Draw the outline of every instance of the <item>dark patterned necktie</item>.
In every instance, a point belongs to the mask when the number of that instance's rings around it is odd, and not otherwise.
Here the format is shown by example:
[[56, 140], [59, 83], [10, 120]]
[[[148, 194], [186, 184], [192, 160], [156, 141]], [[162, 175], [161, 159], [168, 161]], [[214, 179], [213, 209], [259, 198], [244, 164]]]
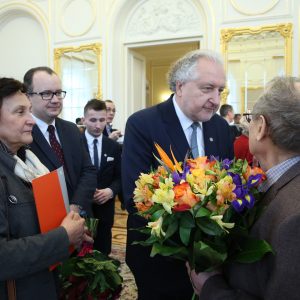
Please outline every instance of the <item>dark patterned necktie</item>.
[[199, 123], [198, 122], [194, 122], [191, 126], [193, 130], [192, 132], [191, 139], [191, 151], [194, 159], [198, 157], [199, 155], [197, 140], [197, 128], [199, 127]]
[[97, 145], [98, 141], [97, 139], [94, 139], [93, 143], [94, 145], [94, 149], [93, 147], [94, 153], [94, 165], [98, 171], [99, 167], [99, 160], [98, 149]]
[[64, 161], [63, 152], [61, 146], [58, 141], [55, 134], [55, 128], [53, 125], [49, 125], [48, 128], [49, 135], [49, 139], [51, 147], [56, 155], [58, 159], [62, 166], [63, 164], [64, 166]]

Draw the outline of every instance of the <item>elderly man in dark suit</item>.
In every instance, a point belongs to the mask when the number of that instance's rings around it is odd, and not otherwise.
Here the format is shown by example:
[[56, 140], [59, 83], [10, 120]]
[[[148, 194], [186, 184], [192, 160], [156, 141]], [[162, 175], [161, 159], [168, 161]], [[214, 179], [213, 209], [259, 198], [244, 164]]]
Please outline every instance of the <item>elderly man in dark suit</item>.
[[266, 206], [263, 212], [252, 228], [251, 233], [253, 237], [266, 240], [273, 248], [274, 253], [266, 255], [262, 260], [251, 264], [229, 264], [223, 269], [223, 274], [199, 273], [192, 272], [192, 280], [201, 300], [225, 300], [229, 299], [244, 300], [280, 300], [284, 299], [295, 300], [299, 299], [300, 266], [299, 262], [300, 256], [300, 115], [300, 78], [288, 77], [276, 77], [268, 84], [264, 93], [256, 102], [251, 114], [253, 118], [250, 123], [249, 134], [249, 144], [251, 153], [257, 158], [262, 168], [266, 172], [267, 180], [263, 182], [260, 188], [265, 194], [261, 202]]
[[32, 105], [32, 113], [36, 123], [32, 132], [34, 142], [30, 145], [31, 149], [41, 161], [50, 171], [54, 170], [63, 165], [66, 177], [66, 181], [70, 202], [70, 209], [77, 212], [84, 211], [90, 216], [93, 196], [96, 186], [96, 171], [84, 147], [79, 130], [75, 124], [57, 117], [61, 113], [63, 102], [66, 92], [62, 90], [61, 82], [57, 74], [51, 69], [47, 67], [38, 67], [28, 70], [24, 77], [24, 82], [28, 91], [28, 95]]
[[95, 217], [100, 219], [99, 220], [97, 231], [97, 235], [94, 242], [94, 248], [109, 256], [111, 251], [112, 235], [112, 228], [114, 221], [114, 212], [115, 196], [121, 191], [121, 149], [119, 144], [113, 140], [103, 135], [103, 130], [106, 124], [106, 115], [107, 115], [105, 102], [97, 99], [92, 99], [85, 104], [83, 123], [86, 128], [83, 137], [86, 148], [97, 170], [97, 188], [94, 195], [93, 212]]
[[191, 299], [193, 291], [183, 262], [172, 260], [159, 256], [150, 259], [150, 249], [137, 245], [132, 245], [132, 241], [145, 239], [144, 235], [129, 229], [141, 227], [146, 224], [145, 220], [135, 214], [136, 210], [132, 198], [136, 180], [141, 172], [149, 172], [151, 167], [157, 167], [158, 163], [152, 153], [158, 155], [153, 143], [157, 142], [170, 156], [170, 146], [178, 162], [183, 160], [189, 151], [195, 156], [213, 155], [222, 158], [233, 158], [233, 146], [229, 126], [225, 120], [216, 114], [220, 104], [220, 95], [224, 88], [226, 79], [222, 61], [216, 53], [197, 50], [186, 55], [174, 64], [169, 73], [169, 85], [174, 94], [166, 101], [153, 107], [135, 113], [128, 120], [126, 126], [122, 157], [122, 178], [125, 203], [129, 213], [128, 222], [126, 261], [133, 273], [138, 287], [139, 300], [153, 299], [157, 300], [164, 299], [180, 300]]

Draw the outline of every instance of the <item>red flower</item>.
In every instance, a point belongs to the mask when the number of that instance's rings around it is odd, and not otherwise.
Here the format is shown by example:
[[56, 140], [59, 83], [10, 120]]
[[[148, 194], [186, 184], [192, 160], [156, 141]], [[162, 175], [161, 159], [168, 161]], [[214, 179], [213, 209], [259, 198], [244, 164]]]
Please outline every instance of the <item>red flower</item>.
[[87, 242], [83, 242], [82, 247], [80, 251], [77, 256], [82, 257], [86, 256], [86, 254], [91, 254], [93, 251], [93, 244]]

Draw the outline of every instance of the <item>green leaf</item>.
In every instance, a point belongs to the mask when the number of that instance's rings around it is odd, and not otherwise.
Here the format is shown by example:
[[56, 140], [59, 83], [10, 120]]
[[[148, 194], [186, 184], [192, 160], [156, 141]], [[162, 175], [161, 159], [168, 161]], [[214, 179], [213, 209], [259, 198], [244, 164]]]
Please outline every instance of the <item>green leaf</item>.
[[178, 219], [176, 218], [167, 218], [165, 224], [166, 227], [163, 227], [163, 231], [164, 230], [166, 234], [164, 238], [164, 240], [168, 239], [176, 233], [178, 229]]
[[212, 236], [221, 236], [223, 233], [224, 235], [224, 230], [213, 220], [207, 217], [202, 217], [196, 219], [197, 226], [205, 233]]
[[221, 266], [224, 261], [225, 261], [227, 257], [227, 253], [222, 253], [217, 251], [203, 242], [201, 240], [200, 242], [194, 243], [194, 264], [196, 272], [211, 271]]
[[234, 257], [234, 261], [241, 263], [252, 263], [258, 261], [263, 258], [264, 255], [268, 253], [274, 253], [271, 246], [266, 241], [262, 240], [250, 239], [246, 240], [242, 240], [244, 241], [239, 245], [241, 249]]
[[198, 212], [197, 210], [196, 218], [201, 217], [209, 216], [211, 214], [210, 210], [209, 210], [204, 207], [200, 207], [202, 208], [199, 208]]
[[187, 212], [183, 212], [181, 217], [180, 220], [180, 225], [178, 226], [182, 227], [189, 228], [194, 228], [195, 226], [195, 221], [192, 214], [191, 215], [190, 211], [185, 211]]
[[159, 254], [163, 256], [171, 256], [175, 257], [179, 259], [186, 260], [188, 254], [188, 250], [184, 247], [175, 247], [167, 246], [156, 243], [154, 244], [153, 244], [150, 256], [153, 257], [157, 254]]
[[179, 230], [180, 240], [181, 238], [182, 243], [186, 246], [190, 245], [189, 244], [190, 237], [192, 228], [190, 228], [180, 227]]
[[161, 210], [158, 210], [152, 214], [151, 219], [151, 221], [155, 221], [159, 219], [165, 212], [165, 210], [163, 209], [159, 209]]

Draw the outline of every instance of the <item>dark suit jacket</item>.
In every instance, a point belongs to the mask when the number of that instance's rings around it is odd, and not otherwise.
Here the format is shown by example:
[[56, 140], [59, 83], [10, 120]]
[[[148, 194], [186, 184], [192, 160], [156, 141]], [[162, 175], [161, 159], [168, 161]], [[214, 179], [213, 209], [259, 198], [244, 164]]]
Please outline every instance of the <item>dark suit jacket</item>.
[[[170, 145], [175, 156], [178, 161], [183, 161], [190, 148], [174, 108], [172, 97], [169, 100], [150, 108], [145, 109], [135, 113], [129, 118], [126, 125], [122, 156], [122, 182], [125, 204], [129, 214], [127, 226], [127, 238], [126, 261], [135, 277], [141, 299], [178, 299], [182, 300], [191, 299], [192, 295], [192, 287], [185, 266], [183, 262], [174, 260], [159, 256], [150, 259], [150, 251], [149, 247], [133, 246], [132, 242], [138, 240], [144, 240], [145, 236], [136, 231], [129, 229], [141, 227], [147, 223], [144, 219], [133, 214], [135, 210], [132, 198], [136, 180], [141, 172], [149, 172], [151, 167], [157, 167], [158, 163], [152, 153], [158, 154], [154, 146], [155, 141], [170, 155]], [[205, 150], [206, 156], [214, 155], [220, 158], [233, 158], [233, 147], [228, 123], [218, 115], [214, 115], [210, 121], [203, 123]]]
[[[57, 118], [56, 117], [55, 124], [59, 137], [64, 155], [66, 180], [70, 204], [80, 205], [88, 214], [91, 214], [91, 206], [94, 193], [96, 186], [96, 170], [92, 164], [90, 158], [85, 149], [81, 137], [81, 135], [76, 125], [70, 122]], [[38, 127], [35, 125], [32, 132], [33, 138], [33, 142], [30, 146], [31, 150], [35, 153], [42, 163], [51, 171], [52, 171], [61, 166], [54, 152]]]
[[[156, 168], [158, 164], [152, 153], [158, 155], [153, 143], [158, 143], [170, 156], [170, 145], [175, 156], [178, 161], [183, 161], [190, 148], [178, 118], [172, 100], [171, 96], [167, 101], [147, 109], [142, 110], [133, 114], [127, 121], [123, 146], [122, 161], [122, 177], [124, 198], [127, 210], [130, 212], [134, 211], [132, 198], [135, 182], [141, 172], [149, 172], [151, 166]], [[208, 156], [214, 155], [220, 158], [233, 158], [233, 145], [230, 137], [231, 135], [228, 123], [219, 115], [215, 114], [210, 121], [203, 123], [205, 154]]]
[[[97, 189], [109, 188], [113, 191], [114, 197], [120, 192], [121, 188], [121, 152], [119, 144], [113, 140], [103, 135], [102, 140], [102, 146], [100, 167], [97, 173]], [[83, 132], [82, 136], [87, 153], [89, 154], [89, 151], [86, 138]], [[114, 159], [109, 161], [110, 158]]]
[[[94, 240], [94, 248], [107, 255], [111, 252], [112, 234], [111, 229], [114, 222], [114, 206], [115, 202], [114, 199], [121, 189], [121, 149], [119, 144], [103, 135], [102, 140], [101, 159], [99, 171], [97, 173], [97, 188], [99, 189], [110, 188], [113, 192], [113, 197], [105, 203], [100, 205], [93, 203], [93, 212], [95, 217], [99, 219], [97, 230], [97, 235]], [[82, 135], [87, 152], [89, 153], [89, 151], [85, 134]]]
[[300, 162], [291, 168], [284, 174], [280, 178], [269, 190], [262, 201], [268, 206], [253, 228], [252, 235], [260, 239], [264, 239], [272, 245], [275, 255], [270, 254], [266, 256], [259, 262], [251, 264], [233, 264], [228, 266], [225, 270], [225, 277], [218, 275], [210, 278], [205, 284], [200, 299], [211, 300], [237, 299], [244, 300], [264, 299], [266, 300], [299, 299], [300, 265], [300, 167]]

